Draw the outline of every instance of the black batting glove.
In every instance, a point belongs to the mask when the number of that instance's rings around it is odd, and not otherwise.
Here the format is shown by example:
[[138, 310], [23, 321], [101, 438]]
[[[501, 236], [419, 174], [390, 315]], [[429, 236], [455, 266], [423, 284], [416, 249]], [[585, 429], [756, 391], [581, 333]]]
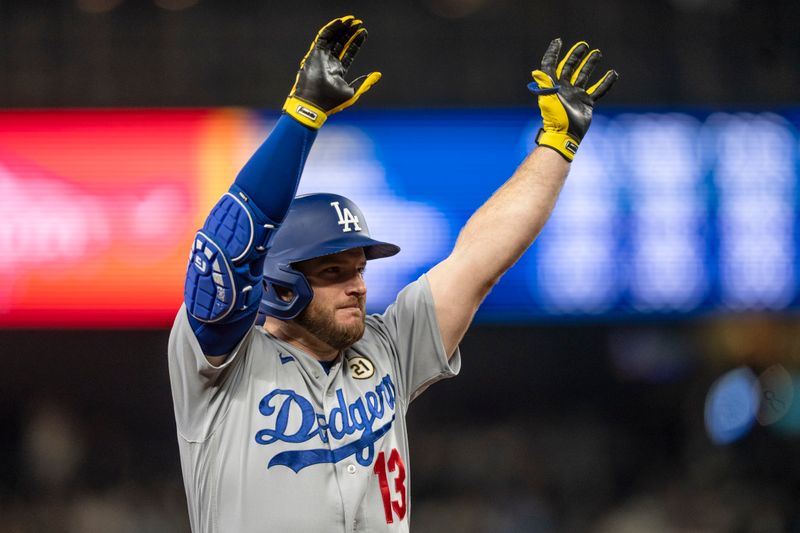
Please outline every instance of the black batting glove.
[[528, 85], [529, 90], [538, 96], [538, 102], [543, 120], [543, 128], [539, 130], [536, 140], [537, 144], [554, 149], [571, 162], [591, 122], [593, 107], [597, 100], [604, 96], [619, 77], [616, 71], [610, 70], [595, 84], [586, 89], [590, 77], [597, 63], [602, 56], [598, 49], [591, 50], [588, 44], [583, 41], [577, 42], [557, 65], [562, 44], [561, 39], [554, 39], [543, 56], [540, 69], [532, 72], [534, 82]]
[[328, 116], [348, 107], [357, 101], [359, 97], [380, 80], [381, 74], [376, 71], [347, 83], [344, 77], [354, 58], [367, 36], [367, 31], [363, 26], [363, 22], [350, 15], [332, 20], [320, 30], [300, 64], [295, 83], [283, 107], [284, 111], [306, 126], [317, 129], [324, 123]]

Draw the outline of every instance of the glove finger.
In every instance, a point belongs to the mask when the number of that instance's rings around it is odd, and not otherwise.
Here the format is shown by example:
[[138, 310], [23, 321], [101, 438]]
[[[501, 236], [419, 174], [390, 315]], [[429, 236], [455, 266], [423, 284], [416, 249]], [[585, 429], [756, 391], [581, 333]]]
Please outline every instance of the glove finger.
[[319, 31], [315, 40], [312, 44], [312, 48], [315, 46], [325, 49], [332, 50], [337, 43], [341, 46], [343, 43], [343, 37], [348, 30], [350, 22], [355, 19], [351, 14], [346, 16], [338, 18], [331, 21], [327, 24]]
[[576, 69], [571, 80], [572, 85], [579, 88], [585, 88], [588, 81], [598, 62], [602, 58], [602, 54], [598, 49], [594, 49], [587, 55]]
[[581, 61], [589, 49], [588, 44], [584, 41], [579, 41], [570, 49], [559, 64], [556, 70], [556, 74], [555, 78], [560, 81], [570, 80], [574, 70]]
[[380, 72], [373, 72], [368, 75], [361, 76], [353, 81], [349, 84], [354, 90], [354, 101], [367, 91], [381, 79], [382, 75]]
[[337, 33], [335, 37], [337, 41], [331, 48], [332, 54], [341, 59], [347, 50], [358, 31], [363, 26], [363, 22], [359, 19], [351, 19], [344, 22], [341, 31]]
[[359, 19], [351, 18], [345, 21], [335, 34], [334, 37], [340, 46], [338, 56], [346, 48], [347, 44], [353, 36], [364, 23]]
[[368, 33], [366, 29], [360, 26], [359, 29], [353, 34], [345, 45], [340, 55], [340, 59], [345, 72], [348, 70], [355, 56], [367, 38]]
[[551, 89], [555, 88], [555, 84], [551, 76], [541, 70], [536, 70], [532, 72], [532, 76], [534, 80], [540, 89], [545, 90]]
[[556, 38], [550, 42], [541, 62], [541, 70], [551, 76], [555, 75], [555, 70], [562, 44], [561, 38]]
[[348, 21], [355, 18], [351, 15], [334, 19], [320, 29], [314, 39], [311, 43], [307, 52], [301, 60], [300, 65], [301, 70], [303, 68], [308, 57], [316, 47], [323, 49], [331, 49], [336, 40], [336, 36]]
[[343, 52], [345, 44], [349, 40], [350, 34], [349, 25], [345, 23], [335, 28], [330, 43], [329, 51], [330, 50], [332, 56], [339, 57], [342, 52]]
[[354, 18], [348, 22], [348, 30], [347, 34], [348, 36], [348, 40], [361, 28], [363, 27], [363, 21], [360, 19], [356, 19]]
[[613, 85], [619, 78], [619, 74], [613, 70], [608, 70], [602, 79], [590, 87], [586, 92], [591, 97], [593, 102], [595, 102], [604, 96]]

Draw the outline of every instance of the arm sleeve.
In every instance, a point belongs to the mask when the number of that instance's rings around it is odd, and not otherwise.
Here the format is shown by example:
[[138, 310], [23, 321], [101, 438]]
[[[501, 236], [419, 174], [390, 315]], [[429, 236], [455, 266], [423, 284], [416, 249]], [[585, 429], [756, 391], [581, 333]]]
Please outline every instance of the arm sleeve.
[[393, 347], [393, 355], [398, 372], [400, 393], [406, 406], [429, 386], [437, 381], [457, 375], [461, 366], [460, 349], [448, 360], [440, 333], [432, 295], [426, 275], [424, 275], [400, 292], [395, 302], [389, 306], [383, 315], [378, 315], [373, 323], [389, 341]]
[[318, 130], [313, 130], [302, 125], [284, 113], [278, 121], [270, 135], [251, 157], [237, 176], [234, 185], [248, 194], [256, 206], [270, 219], [279, 223], [283, 220], [296, 193], [302, 171]]
[[[229, 192], [235, 196], [244, 193], [260, 215], [271, 221], [275, 231], [283, 220], [295, 195], [306, 160], [318, 132], [306, 127], [284, 113], [278, 121], [270, 135], [251, 157], [239, 173]], [[255, 322], [258, 304], [234, 311], [219, 322], [208, 323], [197, 319], [187, 312], [189, 323], [205, 355], [223, 355], [229, 353], [245, 335]], [[234, 275], [243, 277], [242, 285], [252, 285], [252, 292], [247, 297], [254, 303], [260, 300], [264, 288], [260, 282], [252, 284], [252, 280], [260, 280], [266, 250], [250, 255], [232, 269]], [[210, 224], [211, 216], [204, 229]]]

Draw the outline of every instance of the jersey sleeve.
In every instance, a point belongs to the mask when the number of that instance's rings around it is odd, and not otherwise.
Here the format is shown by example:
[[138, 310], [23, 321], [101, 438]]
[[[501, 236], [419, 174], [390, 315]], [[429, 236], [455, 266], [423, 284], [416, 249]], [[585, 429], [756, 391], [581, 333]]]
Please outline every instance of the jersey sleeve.
[[457, 375], [460, 370], [461, 363], [460, 352], [458, 348], [452, 358], [448, 359], [440, 332], [432, 295], [427, 278], [424, 274], [419, 279], [405, 287], [399, 294], [395, 302], [389, 306], [383, 315], [375, 315], [376, 320], [369, 322], [375, 327], [389, 340], [398, 374], [400, 392], [407, 405], [423, 392], [426, 388], [437, 381]]
[[189, 321], [185, 305], [179, 310], [170, 334], [168, 349], [168, 363], [178, 435], [188, 442], [201, 442], [207, 439], [222, 420], [227, 412], [231, 399], [231, 392], [241, 382], [244, 370], [244, 360], [251, 344], [255, 330], [251, 329], [237, 345], [221, 365], [215, 367], [207, 360]]

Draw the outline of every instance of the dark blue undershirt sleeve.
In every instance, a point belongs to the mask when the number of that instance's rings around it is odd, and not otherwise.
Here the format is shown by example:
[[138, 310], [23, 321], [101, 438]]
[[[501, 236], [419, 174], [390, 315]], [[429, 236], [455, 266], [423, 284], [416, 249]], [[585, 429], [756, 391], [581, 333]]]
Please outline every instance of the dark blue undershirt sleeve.
[[[286, 114], [282, 114], [269, 136], [251, 157], [239, 173], [231, 189], [243, 191], [257, 207], [272, 221], [279, 223], [283, 221], [296, 192], [304, 165], [318, 131], [307, 128]], [[257, 307], [237, 313], [233, 312], [221, 323], [204, 323], [188, 314], [190, 324], [205, 355], [213, 356], [230, 353], [246, 334], [255, 321]], [[250, 267], [259, 271], [263, 269], [264, 255], [255, 257]]]
[[252, 156], [239, 173], [234, 184], [245, 192], [260, 210], [273, 221], [282, 222], [296, 193], [303, 168], [318, 131], [306, 127], [284, 113], [278, 121], [270, 135]]

